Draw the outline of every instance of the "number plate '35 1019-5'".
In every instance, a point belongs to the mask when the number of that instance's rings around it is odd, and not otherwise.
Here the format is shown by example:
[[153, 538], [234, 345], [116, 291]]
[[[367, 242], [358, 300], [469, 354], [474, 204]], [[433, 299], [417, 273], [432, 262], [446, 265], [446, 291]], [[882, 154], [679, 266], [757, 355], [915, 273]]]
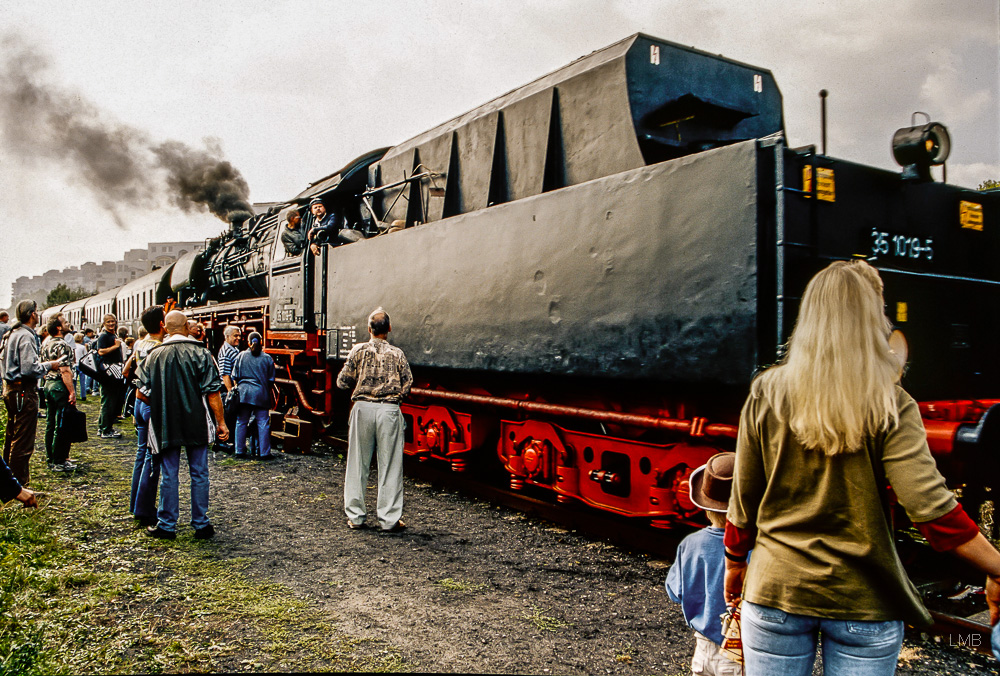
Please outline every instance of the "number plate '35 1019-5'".
[[933, 238], [910, 237], [910, 236], [872, 229], [871, 234], [871, 253], [873, 258], [887, 257], [904, 258], [916, 260], [933, 260]]

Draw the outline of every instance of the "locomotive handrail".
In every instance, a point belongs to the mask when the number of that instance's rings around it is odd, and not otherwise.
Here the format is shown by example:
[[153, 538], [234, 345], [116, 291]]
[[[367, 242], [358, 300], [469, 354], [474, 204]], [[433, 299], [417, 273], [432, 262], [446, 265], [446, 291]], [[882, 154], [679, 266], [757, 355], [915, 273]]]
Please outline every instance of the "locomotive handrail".
[[426, 170], [418, 174], [414, 174], [407, 178], [396, 182], [372, 188], [361, 193], [362, 197], [370, 196], [386, 190], [404, 185], [420, 179], [431, 177], [441, 177], [445, 175], [443, 173]]
[[311, 406], [308, 402], [301, 384], [297, 380], [282, 378], [275, 378], [274, 383], [282, 385], [290, 385], [294, 387], [301, 403], [308, 411], [316, 415], [321, 416], [325, 415], [326, 411], [317, 409]]
[[411, 388], [411, 394], [418, 396], [471, 403], [559, 416], [579, 418], [646, 428], [663, 429], [680, 432], [693, 432], [698, 435], [736, 438], [738, 430], [737, 426], [723, 423], [704, 424], [703, 419], [688, 420], [661, 418], [655, 416], [607, 411], [497, 397], [418, 388]]

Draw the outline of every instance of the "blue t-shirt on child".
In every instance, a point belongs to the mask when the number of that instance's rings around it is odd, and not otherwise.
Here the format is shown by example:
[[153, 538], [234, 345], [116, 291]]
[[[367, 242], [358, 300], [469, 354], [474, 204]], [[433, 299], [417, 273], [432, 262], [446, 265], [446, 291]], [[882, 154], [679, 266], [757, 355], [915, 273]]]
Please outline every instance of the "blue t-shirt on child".
[[725, 561], [724, 528], [707, 527], [686, 537], [678, 546], [675, 563], [670, 568], [665, 583], [668, 594], [673, 601], [681, 604], [685, 619], [691, 628], [718, 644], [722, 643], [721, 616], [726, 610], [724, 591]]

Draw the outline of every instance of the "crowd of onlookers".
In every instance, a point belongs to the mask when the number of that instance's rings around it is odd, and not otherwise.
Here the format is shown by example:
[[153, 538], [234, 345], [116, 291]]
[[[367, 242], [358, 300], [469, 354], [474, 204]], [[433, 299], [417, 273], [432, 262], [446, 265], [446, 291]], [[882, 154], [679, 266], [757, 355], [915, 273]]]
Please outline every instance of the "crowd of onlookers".
[[[7, 313], [0, 313], [0, 361], [4, 382], [4, 401], [8, 417], [0, 475], [0, 501], [16, 498], [28, 506], [36, 503], [30, 484], [30, 460], [33, 453], [38, 418], [46, 418], [45, 444], [48, 469], [60, 473], [74, 472], [79, 467], [69, 456], [73, 434], [68, 425], [77, 402], [99, 394], [101, 401], [97, 427], [100, 438], [117, 440], [123, 436], [114, 425], [133, 417], [137, 441], [130, 496], [130, 511], [152, 537], [174, 538], [177, 519], [177, 472], [180, 449], [186, 450], [192, 477], [192, 524], [197, 538], [211, 537], [215, 532], [207, 517], [208, 483], [207, 452], [211, 444], [240, 458], [252, 457], [246, 444], [250, 432], [253, 458], [271, 460], [269, 414], [275, 373], [273, 359], [263, 351], [263, 336], [253, 331], [247, 337], [247, 348], [241, 351], [242, 328], [235, 325], [226, 327], [217, 361], [208, 348], [209, 337], [203, 325], [178, 311], [165, 312], [163, 306], [155, 305], [143, 311], [137, 336], [131, 336], [112, 313], [104, 316], [99, 333], [90, 328], [76, 332], [60, 312], [40, 326], [38, 308], [32, 300], [18, 304], [16, 321], [10, 324]], [[229, 443], [229, 426], [236, 428], [235, 444]]]

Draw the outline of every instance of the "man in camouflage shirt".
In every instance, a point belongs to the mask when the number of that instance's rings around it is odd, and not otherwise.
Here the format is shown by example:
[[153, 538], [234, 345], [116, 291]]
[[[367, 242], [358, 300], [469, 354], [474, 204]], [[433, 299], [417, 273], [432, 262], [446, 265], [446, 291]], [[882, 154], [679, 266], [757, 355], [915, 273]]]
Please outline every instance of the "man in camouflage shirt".
[[398, 403], [409, 393], [413, 380], [409, 366], [403, 351], [389, 344], [386, 339], [391, 328], [389, 315], [380, 307], [369, 316], [368, 325], [371, 341], [353, 346], [337, 379], [338, 388], [345, 389], [355, 387], [351, 397], [354, 402], [349, 419], [349, 442], [345, 484], [345, 509], [350, 529], [364, 528], [366, 519], [365, 492], [373, 451], [378, 448], [378, 482], [377, 515], [380, 528], [388, 532], [400, 531], [406, 527], [401, 518], [403, 507], [403, 467], [404, 422]]
[[50, 469], [60, 472], [76, 470], [76, 465], [68, 459], [70, 444], [62, 427], [62, 422], [65, 409], [76, 403], [75, 389], [73, 382], [72, 367], [75, 363], [74, 350], [64, 341], [65, 320], [60, 313], [48, 321], [47, 328], [48, 336], [42, 346], [40, 357], [42, 361], [59, 361], [59, 369], [50, 371], [44, 377], [43, 387], [45, 395], [47, 410], [47, 421], [45, 437], [46, 456]]

